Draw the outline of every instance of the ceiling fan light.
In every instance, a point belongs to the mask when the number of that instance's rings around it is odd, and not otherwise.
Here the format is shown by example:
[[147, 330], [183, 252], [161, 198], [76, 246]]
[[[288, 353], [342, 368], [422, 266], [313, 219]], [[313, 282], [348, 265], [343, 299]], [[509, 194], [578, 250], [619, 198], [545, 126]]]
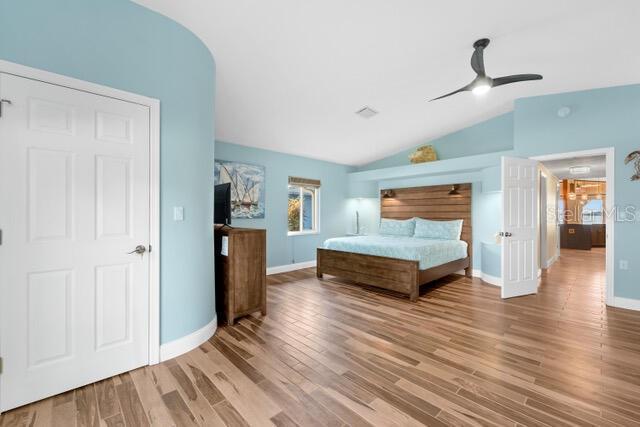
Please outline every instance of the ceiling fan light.
[[486, 94], [491, 88], [491, 86], [487, 83], [481, 83], [477, 85], [472, 89], [473, 94], [478, 96]]

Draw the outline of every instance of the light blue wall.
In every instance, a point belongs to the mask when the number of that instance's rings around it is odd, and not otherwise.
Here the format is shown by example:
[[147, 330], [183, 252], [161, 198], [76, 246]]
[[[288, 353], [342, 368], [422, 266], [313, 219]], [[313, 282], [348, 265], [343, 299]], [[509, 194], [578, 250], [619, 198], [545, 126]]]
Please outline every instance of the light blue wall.
[[[606, 147], [615, 147], [615, 203], [619, 209], [628, 206], [640, 207], [640, 182], [632, 182], [628, 179], [633, 173], [632, 165], [624, 165], [624, 157], [632, 151], [640, 149], [640, 85], [633, 85], [529, 98], [518, 100], [515, 105], [515, 138], [514, 149], [519, 156], [528, 156], [575, 151]], [[627, 298], [640, 299], [640, 283], [638, 276], [640, 269], [640, 227], [637, 220], [633, 222], [617, 221], [615, 225], [615, 296]], [[557, 116], [557, 110], [563, 106], [569, 106], [573, 113], [563, 120]], [[619, 270], [619, 260], [629, 260], [629, 270]]]
[[[165, 343], [194, 331], [211, 321], [215, 313], [212, 257], [212, 177], [214, 150], [213, 113], [215, 66], [211, 53], [191, 32], [165, 17], [126, 0], [22, 0], [16, 1], [0, 0], [0, 58], [33, 67], [156, 98], [161, 102], [161, 341]], [[185, 222], [172, 222], [172, 206], [184, 206]]]
[[[507, 151], [513, 149], [513, 113], [510, 112], [480, 123], [460, 130], [420, 145], [428, 144], [433, 145], [440, 160], [448, 159], [501, 151]], [[407, 156], [414, 151], [416, 146], [360, 167], [359, 170], [367, 170], [406, 165], [411, 164]]]
[[[624, 165], [624, 159], [629, 152], [640, 149], [640, 85], [624, 86], [520, 99], [516, 101], [513, 113], [482, 123], [433, 141], [438, 151], [444, 153], [444, 143], [457, 144], [451, 155], [462, 154], [461, 161], [467, 156], [477, 154], [477, 150], [490, 151], [509, 149], [509, 145], [504, 138], [511, 134], [513, 139], [513, 155], [523, 157], [569, 152], [608, 147], [615, 147], [615, 200], [618, 211], [630, 207], [635, 209], [635, 221], [617, 220], [615, 226], [615, 296], [640, 300], [640, 283], [637, 278], [640, 267], [640, 252], [638, 244], [640, 240], [640, 183], [628, 180], [633, 173], [632, 165]], [[478, 238], [485, 242], [493, 240], [493, 231], [499, 228], [500, 193], [490, 193], [499, 188], [499, 167], [495, 166], [482, 171], [484, 192], [480, 199], [474, 190], [474, 247]], [[366, 165], [366, 170], [407, 164], [406, 157], [409, 151]], [[486, 259], [482, 260], [482, 270], [497, 277], [499, 265], [494, 247], [489, 247], [483, 252], [490, 253], [492, 261]], [[424, 180], [418, 177], [403, 183], [414, 185], [437, 185], [434, 179]], [[569, 106], [573, 113], [565, 118], [558, 117], [557, 110], [564, 106]], [[619, 270], [619, 260], [629, 260], [629, 270]], [[392, 189], [393, 181], [377, 181], [381, 186]], [[456, 174], [439, 178], [455, 181]], [[384, 171], [380, 171], [380, 177], [385, 176]], [[372, 184], [368, 181], [361, 184]]]
[[[265, 166], [265, 203], [266, 211], [264, 219], [232, 219], [232, 226], [255, 228], [267, 228], [267, 265], [271, 267], [315, 260], [317, 248], [328, 238], [343, 235], [348, 229], [346, 218], [347, 190], [347, 173], [353, 169], [347, 166], [228, 143], [216, 141], [215, 159], [257, 164]], [[320, 201], [320, 234], [287, 237], [287, 192], [289, 176], [294, 176], [321, 180]]]

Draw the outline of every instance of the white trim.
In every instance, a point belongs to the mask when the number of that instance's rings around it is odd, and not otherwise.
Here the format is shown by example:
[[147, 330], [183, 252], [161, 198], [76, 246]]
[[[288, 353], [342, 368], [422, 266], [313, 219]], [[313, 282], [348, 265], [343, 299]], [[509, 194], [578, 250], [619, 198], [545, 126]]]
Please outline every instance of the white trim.
[[559, 251], [560, 250], [556, 251], [556, 254], [547, 260], [545, 266], [542, 268], [546, 269], [550, 268], [559, 258]]
[[311, 235], [315, 235], [320, 234], [319, 231], [315, 230], [308, 230], [306, 231], [297, 231], [291, 232], [293, 231], [288, 231], [287, 236], [290, 237], [298, 236]]
[[74, 78], [55, 73], [34, 68], [15, 63], [10, 62], [0, 59], [0, 72], [11, 74], [16, 76], [40, 81], [46, 83], [51, 83], [71, 89], [83, 91], [95, 94], [147, 106], [160, 105], [160, 100], [133, 93]]
[[490, 275], [481, 271], [480, 269], [474, 269], [472, 273], [473, 277], [476, 277], [481, 279], [485, 283], [493, 286], [502, 287], [502, 278], [496, 276]]
[[[314, 204], [313, 209], [314, 213], [313, 220], [313, 229], [309, 230], [287, 231], [287, 237], [320, 234], [320, 187], [314, 187], [313, 191], [314, 197]], [[302, 221], [304, 213], [303, 192], [303, 188], [309, 191], [309, 187], [305, 187], [301, 185], [296, 185], [288, 184], [288, 187], [296, 187], [300, 188], [300, 228], [304, 227]]]
[[149, 323], [148, 364], [159, 363], [160, 357], [160, 225], [160, 101], [156, 99], [50, 72], [6, 61], [0, 59], [0, 72], [72, 89], [120, 100], [145, 106], [149, 108], [150, 118], [150, 201], [150, 235], [148, 244], [152, 247], [152, 251], [148, 253], [150, 261], [149, 266]]
[[160, 116], [160, 102], [155, 99], [150, 106], [150, 222], [149, 246], [153, 249], [149, 252], [150, 260], [149, 315], [149, 365], [160, 363], [160, 255], [161, 251], [160, 238]]
[[619, 308], [633, 310], [640, 310], [640, 300], [620, 297], [613, 297], [613, 303], [608, 305]]
[[[602, 148], [571, 152], [553, 154], [531, 157], [531, 159], [541, 161], [555, 160], [579, 157], [585, 157], [601, 155], [606, 155], [606, 184], [607, 188], [606, 207], [606, 211], [610, 213], [615, 205], [615, 147]], [[615, 247], [615, 219], [610, 215], [605, 215], [606, 219], [606, 289], [606, 305], [616, 306], [616, 302], [619, 298], [615, 297], [615, 283], [614, 279], [615, 275], [614, 251]]]
[[164, 344], [160, 345], [160, 362], [162, 362], [176, 357], [192, 350], [208, 340], [215, 334], [217, 327], [217, 317], [215, 314], [214, 317], [208, 324], [201, 328], [190, 334]]
[[291, 264], [267, 268], [266, 274], [269, 275], [288, 272], [307, 268], [316, 267], [316, 260], [311, 260], [313, 261], [302, 262]]

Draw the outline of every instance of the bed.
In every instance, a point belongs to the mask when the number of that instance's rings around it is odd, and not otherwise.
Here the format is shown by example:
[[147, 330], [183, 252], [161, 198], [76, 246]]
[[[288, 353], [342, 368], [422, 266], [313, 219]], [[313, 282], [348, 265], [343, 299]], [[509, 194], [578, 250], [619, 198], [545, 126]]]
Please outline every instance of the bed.
[[362, 284], [369, 285], [405, 294], [414, 302], [418, 299], [420, 286], [443, 277], [463, 271], [466, 276], [471, 277], [472, 236], [471, 229], [471, 184], [458, 184], [398, 189], [386, 189], [381, 192], [381, 218], [402, 219], [421, 218], [433, 220], [463, 220], [462, 228], [459, 240], [428, 239], [408, 236], [356, 236], [328, 239], [323, 246], [317, 250], [317, 274], [320, 279], [326, 274], [349, 279]]

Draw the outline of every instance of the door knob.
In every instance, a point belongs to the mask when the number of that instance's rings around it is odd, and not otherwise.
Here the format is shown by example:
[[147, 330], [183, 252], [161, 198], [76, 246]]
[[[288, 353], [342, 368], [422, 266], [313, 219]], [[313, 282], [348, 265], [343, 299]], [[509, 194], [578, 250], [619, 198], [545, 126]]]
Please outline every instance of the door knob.
[[132, 251], [127, 253], [130, 254], [136, 253], [141, 255], [145, 253], [146, 251], [146, 247], [143, 245], [139, 245]]

